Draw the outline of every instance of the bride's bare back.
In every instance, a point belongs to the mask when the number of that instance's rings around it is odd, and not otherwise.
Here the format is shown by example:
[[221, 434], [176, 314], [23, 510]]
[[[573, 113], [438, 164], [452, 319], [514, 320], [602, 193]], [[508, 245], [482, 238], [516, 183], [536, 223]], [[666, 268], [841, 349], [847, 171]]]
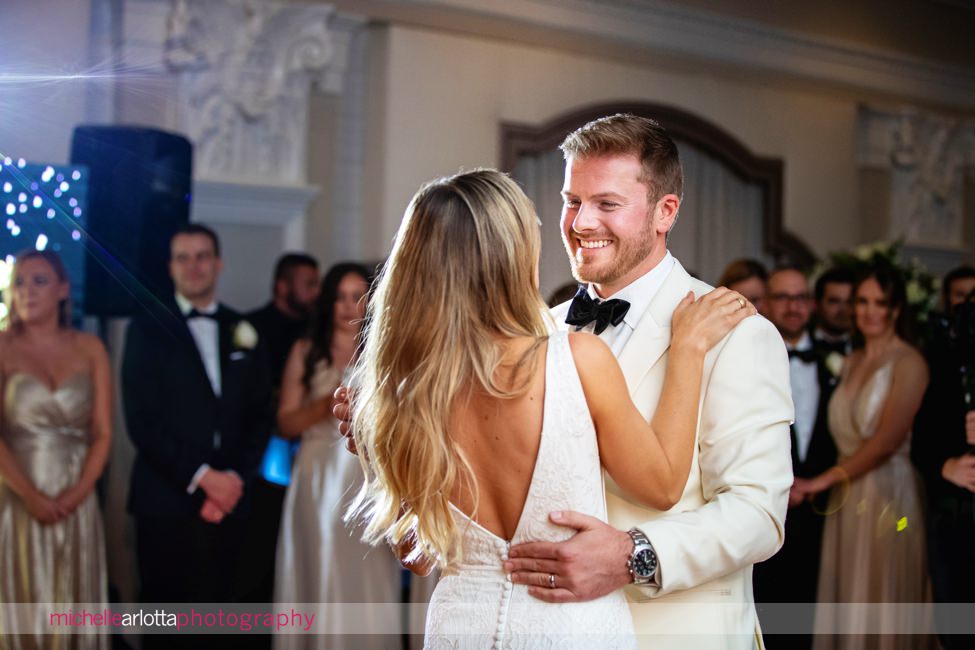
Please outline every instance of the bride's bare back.
[[464, 484], [456, 486], [451, 502], [483, 527], [503, 539], [510, 540], [514, 533], [527, 497], [541, 437], [545, 388], [545, 355], [548, 343], [537, 344], [534, 339], [523, 337], [509, 342], [500, 371], [502, 387], [509, 388], [523, 381], [526, 371], [513, 378], [512, 371], [518, 360], [527, 352], [533, 357], [524, 367], [533, 371], [525, 391], [515, 398], [503, 399], [492, 397], [483, 390], [474, 390], [469, 400], [456, 406], [451, 419], [451, 435], [470, 463], [476, 478], [479, 495], [476, 515], [473, 492]]

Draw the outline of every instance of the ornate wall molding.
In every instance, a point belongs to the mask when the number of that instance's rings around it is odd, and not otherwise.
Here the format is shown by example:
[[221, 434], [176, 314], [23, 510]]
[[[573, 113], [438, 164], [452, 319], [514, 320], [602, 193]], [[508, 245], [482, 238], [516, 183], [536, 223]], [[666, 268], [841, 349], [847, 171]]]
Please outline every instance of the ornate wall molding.
[[199, 177], [211, 179], [258, 179], [262, 182], [301, 183], [305, 180], [308, 97], [313, 87], [328, 92], [341, 92], [349, 34], [331, 28], [335, 8], [327, 5], [288, 5], [262, 0], [175, 0], [168, 15], [163, 56], [167, 67], [179, 76], [178, 126], [194, 143]]
[[864, 169], [881, 170], [890, 175], [890, 197], [879, 197], [889, 202], [889, 213], [886, 217], [886, 237], [892, 239], [903, 238], [906, 243], [922, 247], [959, 250], [966, 248], [964, 221], [975, 219], [975, 205], [965, 205], [965, 178], [975, 179], [975, 117], [960, 118], [921, 110], [915, 107], [892, 109], [862, 106], [859, 111], [857, 129], [859, 166]]
[[318, 188], [313, 186], [272, 186], [251, 184], [245, 185], [234, 183], [202, 180], [194, 184], [191, 220], [215, 224], [226, 224], [237, 225], [248, 224], [281, 228], [284, 247], [291, 250], [301, 250], [305, 248], [304, 236], [305, 214], [311, 202], [319, 192]]
[[[259, 251], [269, 259], [246, 260], [261, 265], [272, 264], [275, 253], [308, 248], [309, 212], [320, 188], [307, 183], [308, 114], [313, 93], [338, 95], [336, 104], [344, 106], [353, 48], [351, 44], [361, 37], [365, 21], [361, 16], [337, 12], [332, 5], [263, 0], [119, 0], [111, 5], [118, 27], [117, 53], [121, 120], [182, 133], [194, 143], [194, 185], [190, 219], [216, 225], [226, 236], [228, 250]], [[251, 282], [245, 264], [238, 264], [223, 278], [226, 297], [241, 307], [264, 299], [265, 286]], [[336, 154], [352, 160], [361, 153], [343, 151], [359, 142], [336, 142]], [[361, 165], [347, 165], [345, 181], [361, 178]]]

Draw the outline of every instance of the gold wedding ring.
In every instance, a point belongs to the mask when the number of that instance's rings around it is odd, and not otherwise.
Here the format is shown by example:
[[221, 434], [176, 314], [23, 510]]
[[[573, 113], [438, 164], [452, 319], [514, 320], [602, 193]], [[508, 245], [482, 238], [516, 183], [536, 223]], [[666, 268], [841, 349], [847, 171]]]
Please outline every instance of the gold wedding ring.
[[739, 296], [737, 300], [740, 306], [740, 308], [745, 308], [746, 304], [746, 302], [744, 298]]

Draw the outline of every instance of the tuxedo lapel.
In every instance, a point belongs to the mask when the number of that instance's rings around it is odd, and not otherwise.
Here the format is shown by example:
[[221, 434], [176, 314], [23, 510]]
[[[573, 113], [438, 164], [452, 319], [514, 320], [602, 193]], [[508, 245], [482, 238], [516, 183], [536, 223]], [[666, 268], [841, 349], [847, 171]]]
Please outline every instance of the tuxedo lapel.
[[619, 362], [631, 395], [635, 392], [640, 383], [670, 346], [671, 334], [671, 320], [674, 309], [690, 289], [691, 277], [676, 260], [673, 267], [639, 321], [635, 330], [619, 356]]
[[230, 383], [228, 374], [232, 366], [230, 362], [230, 356], [233, 344], [233, 329], [236, 323], [231, 314], [220, 304], [217, 312], [218, 320], [218, 339], [219, 359], [221, 382], [221, 397], [225, 394]]
[[799, 457], [798, 440], [795, 429], [795, 423], [793, 422], [789, 427], [791, 443], [791, 450], [792, 464], [794, 473], [800, 471], [803, 464]]

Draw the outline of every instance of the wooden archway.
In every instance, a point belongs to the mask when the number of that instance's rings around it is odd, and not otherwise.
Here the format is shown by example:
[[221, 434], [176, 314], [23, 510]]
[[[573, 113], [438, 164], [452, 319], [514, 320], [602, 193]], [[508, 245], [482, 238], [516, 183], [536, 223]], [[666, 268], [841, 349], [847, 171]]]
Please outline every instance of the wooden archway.
[[756, 156], [733, 136], [717, 126], [695, 115], [673, 107], [658, 104], [635, 102], [618, 102], [590, 106], [561, 115], [546, 123], [536, 126], [511, 123], [501, 123], [501, 169], [511, 172], [520, 158], [545, 153], [557, 147], [568, 133], [599, 117], [621, 113], [628, 113], [657, 120], [675, 138], [689, 143], [719, 160], [745, 182], [757, 184], [762, 191], [763, 248], [778, 262], [789, 262], [810, 268], [816, 261], [815, 254], [798, 238], [783, 228], [782, 220], [783, 184], [783, 163], [781, 159]]

